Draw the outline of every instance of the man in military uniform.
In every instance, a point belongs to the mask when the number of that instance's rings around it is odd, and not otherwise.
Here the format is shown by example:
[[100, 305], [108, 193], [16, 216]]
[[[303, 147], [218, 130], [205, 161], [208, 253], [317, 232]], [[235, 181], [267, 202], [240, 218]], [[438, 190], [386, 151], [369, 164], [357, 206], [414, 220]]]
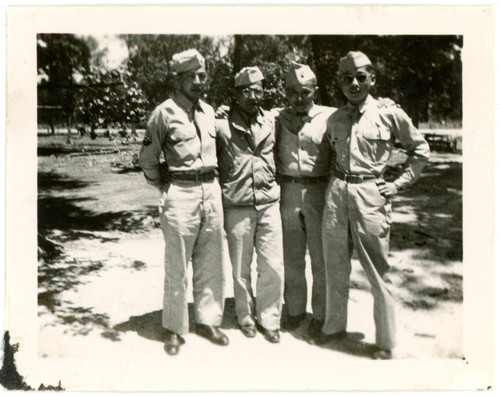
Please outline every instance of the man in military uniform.
[[[194, 48], [172, 56], [171, 68], [177, 75], [179, 88], [173, 95], [154, 110], [148, 122], [146, 133], [141, 150], [139, 162], [148, 183], [156, 187], [161, 192], [160, 207], [160, 220], [165, 242], [165, 264], [164, 293], [162, 323], [166, 333], [164, 345], [166, 352], [171, 355], [177, 354], [184, 340], [181, 336], [189, 332], [187, 284], [187, 267], [191, 260], [193, 271], [193, 290], [196, 333], [219, 345], [228, 345], [228, 337], [218, 329], [222, 322], [224, 281], [223, 266], [223, 233], [221, 191], [215, 172], [217, 167], [215, 131], [215, 120], [213, 108], [199, 99], [207, 77], [204, 58]], [[167, 167], [166, 178], [160, 172], [160, 156], [162, 152]]]
[[[275, 180], [275, 167], [273, 150], [275, 139], [275, 119], [270, 113], [262, 110], [259, 105], [263, 96], [262, 73], [257, 67], [245, 67], [235, 77], [235, 105], [231, 110], [228, 119], [217, 121], [217, 150], [223, 197], [224, 215], [224, 222], [233, 272], [234, 294], [237, 318], [242, 332], [246, 337], [254, 337], [258, 329], [269, 342], [276, 343], [280, 341], [279, 335], [283, 286], [282, 235], [279, 207], [280, 190]], [[254, 250], [257, 256], [257, 266], [256, 297], [252, 289], [251, 268]]]
[[[425, 165], [429, 156], [429, 147], [422, 134], [418, 132], [405, 112], [397, 106], [381, 108], [370, 94], [370, 89], [375, 83], [375, 76], [372, 64], [366, 55], [360, 52], [349, 52], [339, 63], [339, 83], [349, 103], [338, 110], [329, 118], [326, 135], [332, 150], [332, 177], [327, 189], [323, 223], [323, 242], [326, 271], [326, 313], [322, 336], [318, 340], [319, 344], [345, 337], [347, 324], [347, 311], [351, 266], [350, 259], [352, 247], [356, 249], [360, 262], [371, 285], [374, 302], [374, 314], [376, 333], [376, 349], [373, 355], [374, 359], [391, 359], [396, 337], [394, 303], [384, 281], [384, 276], [389, 269], [388, 258], [391, 204], [391, 198], [415, 180]], [[393, 182], [386, 182], [383, 177], [397, 137], [408, 155], [403, 173]]]
[[284, 298], [287, 315], [285, 327], [289, 330], [297, 328], [306, 315], [307, 296], [306, 265], [306, 246], [308, 247], [313, 281], [311, 302], [313, 315], [308, 330], [309, 336], [313, 337], [319, 333], [324, 323], [325, 311], [325, 274], [321, 234], [325, 192], [328, 180], [330, 157], [330, 147], [324, 136], [328, 117], [337, 109], [318, 105], [313, 102], [317, 92], [316, 77], [309, 67], [293, 62], [285, 78], [287, 98], [290, 106], [282, 110], [277, 118], [276, 133], [276, 151], [278, 178], [281, 188], [281, 201], [280, 205], [283, 233], [285, 280]]

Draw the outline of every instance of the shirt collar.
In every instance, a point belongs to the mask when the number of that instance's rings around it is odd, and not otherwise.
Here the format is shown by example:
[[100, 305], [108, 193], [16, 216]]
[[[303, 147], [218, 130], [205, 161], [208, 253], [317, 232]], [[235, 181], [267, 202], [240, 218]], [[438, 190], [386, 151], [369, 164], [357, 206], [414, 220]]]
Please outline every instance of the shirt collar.
[[194, 102], [190, 101], [182, 92], [179, 91], [175, 93], [174, 98], [174, 99], [178, 105], [179, 104], [187, 113], [192, 113], [190, 112], [194, 109], [203, 112], [203, 110], [200, 104], [200, 101], [198, 100]]
[[312, 119], [313, 118], [320, 113], [321, 113], [321, 107], [313, 103], [313, 105], [309, 110], [306, 115]]
[[238, 106], [235, 106], [231, 114], [231, 121], [232, 125], [238, 129], [245, 131], [249, 128], [252, 124], [257, 123], [262, 126], [264, 123], [263, 111], [260, 107], [258, 110], [258, 113], [248, 121], [246, 114], [241, 111]]
[[[305, 117], [308, 122], [321, 112], [321, 108], [317, 105], [313, 103], [313, 104], [309, 110], [303, 115], [301, 115], [303, 119]], [[282, 116], [288, 121], [291, 122], [292, 119], [297, 116], [294, 109], [292, 107], [288, 107], [285, 111], [282, 112]]]
[[368, 95], [364, 102], [356, 106], [351, 104], [352, 103], [348, 103], [346, 107], [348, 111], [352, 111], [352, 109], [357, 108], [360, 113], [362, 114], [370, 104], [371, 104], [376, 101], [375, 100], [371, 95]]

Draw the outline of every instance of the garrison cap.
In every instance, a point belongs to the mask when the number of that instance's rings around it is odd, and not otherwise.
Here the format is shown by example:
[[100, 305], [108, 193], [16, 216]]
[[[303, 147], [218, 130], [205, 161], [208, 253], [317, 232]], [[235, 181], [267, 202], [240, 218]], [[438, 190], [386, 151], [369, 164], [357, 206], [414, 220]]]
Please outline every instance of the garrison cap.
[[179, 73], [191, 71], [196, 70], [200, 68], [205, 66], [205, 60], [201, 54], [195, 49], [188, 49], [188, 50], [172, 55], [172, 60], [170, 63], [171, 68], [175, 73]]
[[236, 74], [235, 79], [234, 86], [237, 87], [252, 84], [265, 79], [260, 69], [256, 66], [252, 67], [244, 67]]
[[339, 74], [345, 73], [345, 72], [365, 66], [372, 65], [371, 61], [369, 59], [364, 53], [357, 51], [350, 51], [347, 55], [341, 58], [339, 64]]
[[304, 85], [310, 83], [316, 85], [317, 82], [315, 74], [312, 71], [309, 66], [301, 64], [294, 62], [292, 62], [289, 70], [286, 75], [285, 79], [286, 85], [290, 85], [297, 84]]

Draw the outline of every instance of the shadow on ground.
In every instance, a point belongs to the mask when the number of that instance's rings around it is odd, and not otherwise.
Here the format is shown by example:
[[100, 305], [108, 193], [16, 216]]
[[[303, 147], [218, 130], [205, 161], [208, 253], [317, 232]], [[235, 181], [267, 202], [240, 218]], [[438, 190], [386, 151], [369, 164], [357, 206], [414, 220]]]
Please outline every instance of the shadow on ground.
[[92, 211], [81, 207], [80, 203], [89, 201], [94, 199], [89, 197], [58, 197], [48, 196], [38, 198], [38, 226], [39, 232], [46, 230], [60, 230], [66, 233], [65, 240], [76, 240], [84, 237], [95, 238], [98, 236], [86, 235], [80, 231], [115, 231], [130, 232], [134, 233], [146, 231], [159, 226], [158, 220], [156, 219], [158, 211], [157, 207], [149, 206], [145, 209], [133, 211], [123, 211], [96, 213]]
[[[119, 338], [119, 334], [124, 332], [131, 331], [135, 332], [140, 336], [149, 340], [163, 342], [164, 338], [164, 330], [162, 326], [162, 311], [158, 310], [139, 316], [133, 316], [126, 322], [118, 324], [108, 331], [101, 335], [109, 339], [109, 335], [115, 332], [114, 339]], [[375, 345], [370, 343], [363, 342], [364, 334], [357, 332], [348, 332], [345, 339], [338, 341], [332, 341], [319, 347], [337, 351], [357, 356], [367, 357], [371, 356], [375, 349]], [[221, 329], [239, 329], [235, 311], [234, 298], [227, 298], [225, 301], [225, 307]], [[312, 315], [308, 314], [306, 319], [302, 323], [300, 327], [292, 331], [286, 331], [300, 341], [307, 342], [306, 332]], [[189, 322], [190, 332], [194, 332], [195, 321], [194, 316], [193, 303], [188, 304], [189, 314]]]
[[74, 190], [84, 188], [92, 185], [93, 183], [83, 181], [70, 178], [59, 174], [54, 172], [38, 172], [37, 179], [38, 195], [50, 192], [57, 191]]
[[139, 232], [146, 231], [159, 226], [157, 218], [158, 208], [150, 205], [143, 209], [134, 211], [122, 211], [99, 213], [83, 208], [81, 204], [96, 200], [94, 197], [83, 197], [74, 195], [54, 196], [53, 191], [69, 191], [81, 189], [90, 186], [91, 183], [73, 179], [51, 172], [40, 172], [38, 176], [38, 231], [43, 235], [50, 234], [50, 230], [60, 230], [63, 234], [58, 238], [62, 241], [75, 240], [82, 238], [104, 238], [81, 231], [108, 231]]
[[[417, 182], [393, 200], [393, 211], [414, 215], [415, 219], [402, 222], [393, 222], [391, 229], [391, 250], [395, 251], [407, 249], [418, 248], [423, 251], [418, 258], [438, 260], [442, 262], [451, 261], [461, 261], [463, 257], [462, 200], [462, 164], [451, 162], [449, 163], [431, 163], [427, 165]], [[399, 172], [398, 167], [387, 170], [389, 174]]]
[[[113, 330], [118, 333], [130, 331], [136, 332], [140, 336], [150, 340], [163, 342], [164, 336], [164, 330], [162, 326], [162, 311], [158, 310], [139, 316], [133, 316], [126, 322], [118, 324], [113, 327]], [[226, 298], [225, 302], [222, 325], [221, 326], [222, 329], [237, 329], [238, 325], [236, 317], [234, 298]], [[193, 302], [188, 304], [189, 322], [189, 332], [195, 332], [195, 319]]]
[[[375, 344], [363, 342], [365, 335], [359, 332], [348, 332], [346, 338], [341, 340], [334, 340], [320, 346], [315, 345], [315, 347], [333, 350], [356, 356], [369, 357], [372, 355], [376, 347]], [[305, 342], [309, 342], [310, 338], [308, 334], [308, 328], [312, 318], [312, 314], [307, 313], [305, 318], [298, 327], [292, 330], [283, 330], [291, 335], [296, 339]], [[282, 329], [284, 328], [283, 324], [284, 320], [282, 320]]]
[[[441, 301], [463, 302], [463, 279], [461, 263], [463, 259], [462, 163], [451, 162], [432, 162], [428, 164], [415, 184], [411, 186], [393, 199], [393, 222], [391, 228], [390, 255], [393, 259], [390, 271], [384, 278], [390, 285], [394, 296], [406, 306], [413, 309], [432, 309], [437, 307]], [[351, 280], [351, 287], [369, 290], [369, 285], [365, 278], [357, 276], [356, 281]], [[391, 180], [401, 173], [401, 165], [388, 167], [387, 178]], [[406, 256], [405, 251], [409, 252]]]
[[99, 140], [84, 139], [83, 141], [75, 136], [72, 137], [72, 144], [66, 143], [66, 137], [63, 138], [59, 135], [59, 142], [56, 142], [39, 144], [37, 148], [37, 154], [39, 157], [60, 156], [74, 154], [79, 155], [85, 155], [102, 154], [103, 152], [116, 151], [126, 151], [137, 150], [136, 146], [140, 147], [140, 143], [131, 142], [127, 143], [120, 141], [109, 141], [109, 139], [97, 139]]

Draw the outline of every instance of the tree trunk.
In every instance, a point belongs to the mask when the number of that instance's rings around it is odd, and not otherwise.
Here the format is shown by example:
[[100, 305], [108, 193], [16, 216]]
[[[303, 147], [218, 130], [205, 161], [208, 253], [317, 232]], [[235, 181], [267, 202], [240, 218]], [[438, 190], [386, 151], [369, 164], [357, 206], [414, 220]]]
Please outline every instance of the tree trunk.
[[50, 126], [51, 134], [54, 135], [55, 135], [56, 131], [55, 131], [54, 114], [54, 113], [51, 109], [50, 114]]
[[71, 114], [68, 114], [67, 119], [67, 142], [68, 144], [72, 144], [71, 135], [71, 127], [72, 119]]
[[239, 35], [235, 35], [234, 38], [234, 42], [233, 63], [233, 74], [237, 73], [241, 68], [241, 57], [243, 46], [243, 36]]
[[330, 103], [327, 90], [324, 81], [325, 70], [321, 62], [321, 50], [320, 46], [319, 37], [315, 35], [310, 36], [311, 43], [311, 47], [315, 66], [316, 66], [316, 71], [317, 83], [319, 90], [319, 103], [325, 105], [329, 105]]

